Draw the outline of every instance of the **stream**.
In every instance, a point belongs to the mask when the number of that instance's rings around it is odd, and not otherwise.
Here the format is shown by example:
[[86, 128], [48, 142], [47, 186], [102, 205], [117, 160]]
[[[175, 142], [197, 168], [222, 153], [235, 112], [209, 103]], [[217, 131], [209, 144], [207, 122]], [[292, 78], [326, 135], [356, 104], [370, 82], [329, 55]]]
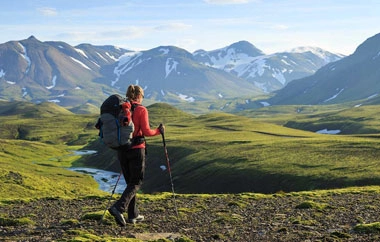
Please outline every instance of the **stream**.
[[[117, 183], [116, 190], [115, 188], [115, 193], [117, 193], [121, 194], [124, 190], [126, 187], [126, 183], [122, 174], [118, 183], [117, 182], [118, 178], [120, 174], [121, 173], [117, 173], [109, 171], [99, 169], [82, 167], [71, 167], [67, 169], [74, 171], [79, 172], [83, 174], [87, 174], [92, 176], [96, 181], [99, 185], [99, 189], [100, 189], [107, 192], [112, 192], [114, 188], [116, 183]], [[74, 155], [90, 155], [95, 154], [98, 152], [94, 150], [80, 150], [78, 151], [74, 151]]]
[[[99, 185], [99, 189], [103, 190], [104, 191], [112, 193], [116, 183], [118, 184], [117, 185], [115, 191], [115, 193], [122, 194], [127, 185], [122, 174], [120, 177], [120, 179], [117, 183], [118, 178], [120, 174], [120, 173], [113, 172], [100, 169], [91, 168], [83, 167], [71, 167], [67, 169], [74, 171], [79, 172], [83, 174], [87, 174], [92, 176]], [[98, 152], [94, 150], [79, 150], [77, 151], [73, 151], [74, 155], [78, 155], [79, 156], [96, 154]], [[168, 168], [164, 165], [161, 165], [160, 168], [163, 172], [164, 171]]]

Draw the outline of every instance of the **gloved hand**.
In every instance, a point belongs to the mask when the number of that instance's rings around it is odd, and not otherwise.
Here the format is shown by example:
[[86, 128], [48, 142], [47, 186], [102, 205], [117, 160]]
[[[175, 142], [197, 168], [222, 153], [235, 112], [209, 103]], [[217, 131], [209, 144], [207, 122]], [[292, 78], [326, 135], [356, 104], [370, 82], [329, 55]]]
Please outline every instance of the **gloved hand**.
[[158, 128], [160, 133], [160, 134], [164, 134], [165, 132], [165, 126], [161, 123]]

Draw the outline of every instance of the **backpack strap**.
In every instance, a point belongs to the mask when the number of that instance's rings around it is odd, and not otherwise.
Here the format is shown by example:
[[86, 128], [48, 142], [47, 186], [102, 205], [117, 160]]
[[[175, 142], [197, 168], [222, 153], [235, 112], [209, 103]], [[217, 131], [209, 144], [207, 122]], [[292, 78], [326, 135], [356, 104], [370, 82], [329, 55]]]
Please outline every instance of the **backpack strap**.
[[[146, 140], [144, 136], [137, 136], [132, 138], [132, 145], [138, 145], [145, 142], [146, 144]], [[132, 103], [131, 105], [132, 119], [133, 121], [133, 113], [135, 109], [139, 106], [141, 106], [141, 104], [136, 103]]]

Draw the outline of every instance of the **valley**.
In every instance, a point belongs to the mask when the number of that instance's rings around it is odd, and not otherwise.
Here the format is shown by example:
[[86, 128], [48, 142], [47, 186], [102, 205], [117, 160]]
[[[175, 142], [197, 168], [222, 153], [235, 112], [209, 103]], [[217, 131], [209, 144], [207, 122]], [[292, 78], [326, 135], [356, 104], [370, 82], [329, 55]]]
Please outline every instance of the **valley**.
[[[53, 103], [34, 104], [17, 102], [11, 103], [5, 102], [0, 105], [1, 160], [0, 177], [1, 181], [0, 234], [9, 240], [27, 238], [38, 240], [53, 240], [59, 238], [89, 240], [104, 240], [139, 241], [147, 235], [152, 242], [173, 235], [178, 241], [263, 240], [293, 241], [297, 239], [330, 239], [364, 241], [377, 239], [377, 206], [380, 178], [378, 160], [380, 154], [378, 106], [345, 107], [341, 106], [298, 106], [270, 107], [240, 114], [230, 114], [218, 112], [199, 115], [189, 114], [162, 102], [148, 106], [152, 127], [164, 122], [167, 128], [166, 139], [180, 216], [175, 216], [168, 174], [161, 168], [165, 163], [161, 137], [148, 138], [148, 164], [145, 182], [140, 195], [142, 211], [150, 218], [146, 223], [124, 229], [118, 227], [108, 213], [104, 224], [99, 223], [110, 194], [101, 190], [90, 174], [83, 174], [66, 169], [77, 167], [96, 168], [118, 172], [118, 165], [113, 151], [108, 150], [99, 142], [94, 124], [98, 116], [74, 114]], [[320, 128], [345, 130], [345, 134], [332, 135], [315, 133]], [[97, 150], [88, 155], [73, 154], [73, 150]], [[345, 120], [355, 120], [356, 124], [347, 129], [342, 126]], [[285, 126], [300, 125], [308, 130], [293, 129]], [[53, 208], [55, 216], [45, 214]]]

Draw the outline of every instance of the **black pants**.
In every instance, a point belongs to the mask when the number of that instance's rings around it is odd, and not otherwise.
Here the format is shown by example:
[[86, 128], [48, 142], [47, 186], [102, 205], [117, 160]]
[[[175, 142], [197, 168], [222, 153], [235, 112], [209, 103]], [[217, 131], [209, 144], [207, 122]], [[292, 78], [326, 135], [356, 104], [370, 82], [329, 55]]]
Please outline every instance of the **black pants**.
[[137, 203], [136, 194], [140, 188], [142, 184], [144, 176], [145, 170], [145, 149], [132, 149], [128, 150], [124, 150], [118, 151], [118, 157], [121, 167], [127, 186], [120, 198], [115, 204], [116, 208], [121, 212], [128, 212], [128, 218], [131, 219], [136, 218], [139, 214]]

